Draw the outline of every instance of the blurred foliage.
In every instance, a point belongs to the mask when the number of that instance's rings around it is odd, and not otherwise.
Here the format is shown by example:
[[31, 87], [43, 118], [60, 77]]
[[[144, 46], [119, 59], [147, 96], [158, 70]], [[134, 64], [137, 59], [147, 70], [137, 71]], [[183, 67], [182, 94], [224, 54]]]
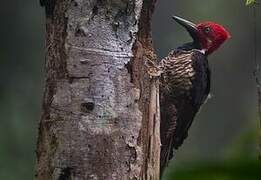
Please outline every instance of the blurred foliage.
[[238, 136], [234, 141], [228, 148], [228, 149], [224, 151], [224, 156], [226, 156], [226, 159], [237, 160], [242, 160], [242, 158], [245, 160], [257, 159], [257, 155], [254, 151], [254, 153], [251, 153], [253, 149], [257, 149], [257, 145], [258, 135], [259, 132], [257, 128], [253, 129], [250, 129]]
[[253, 5], [257, 3], [257, 0], [246, 0], [246, 6], [248, 6]]
[[250, 153], [253, 145], [256, 144], [258, 131], [255, 129], [247, 131], [237, 138], [234, 142], [228, 149], [224, 151], [225, 160], [217, 160], [215, 161], [199, 160], [179, 163], [175, 162], [171, 163], [164, 175], [164, 180], [200, 180], [251, 180], [260, 179], [261, 177], [260, 168], [261, 170], [261, 161], [257, 161], [257, 155]]
[[44, 30], [45, 26], [44, 11], [39, 5], [39, 0], [20, 1], [16, 0], [10, 1], [2, 1], [0, 8], [0, 19], [1, 25], [0, 32], [1, 36], [0, 51], [0, 136], [0, 180], [26, 180], [33, 179], [35, 159], [35, 149], [37, 133], [37, 128], [41, 113], [40, 111], [41, 107], [42, 91], [44, 85], [43, 78], [44, 51]]
[[176, 168], [176, 169], [165, 178], [165, 180], [259, 180], [260, 178], [261, 162], [259, 161], [228, 161], [226, 162], [210, 162], [202, 164], [202, 162], [197, 162], [199, 163], [193, 162], [193, 163], [186, 166]]

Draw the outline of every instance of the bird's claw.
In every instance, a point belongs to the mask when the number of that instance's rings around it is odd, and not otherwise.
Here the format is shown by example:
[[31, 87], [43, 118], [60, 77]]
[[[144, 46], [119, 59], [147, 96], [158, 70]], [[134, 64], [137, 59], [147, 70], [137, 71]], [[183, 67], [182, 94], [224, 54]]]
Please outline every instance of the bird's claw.
[[147, 72], [151, 78], [153, 77], [157, 77], [161, 75], [162, 71], [160, 67], [159, 66], [155, 64], [156, 63], [150, 60], [151, 59], [146, 59], [145, 64], [145, 65], [147, 68]]

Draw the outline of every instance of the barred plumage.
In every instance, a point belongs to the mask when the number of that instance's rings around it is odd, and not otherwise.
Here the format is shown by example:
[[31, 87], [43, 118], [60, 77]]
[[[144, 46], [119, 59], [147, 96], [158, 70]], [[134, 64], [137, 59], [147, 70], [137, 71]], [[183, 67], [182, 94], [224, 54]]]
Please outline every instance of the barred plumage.
[[159, 63], [162, 71], [160, 79], [160, 96], [161, 118], [161, 144], [162, 142], [161, 151], [161, 168], [164, 168], [168, 162], [173, 156], [173, 148], [177, 149], [183, 142], [187, 135], [189, 127], [190, 127], [194, 117], [198, 111], [201, 105], [205, 102], [210, 90], [210, 72], [206, 55], [196, 49], [187, 51], [179, 49], [173, 51]]

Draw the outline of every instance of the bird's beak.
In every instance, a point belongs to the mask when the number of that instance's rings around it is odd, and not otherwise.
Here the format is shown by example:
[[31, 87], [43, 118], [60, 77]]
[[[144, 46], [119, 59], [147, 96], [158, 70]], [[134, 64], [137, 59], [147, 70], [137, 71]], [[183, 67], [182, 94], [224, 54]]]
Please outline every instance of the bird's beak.
[[196, 24], [193, 23], [189, 21], [177, 16], [173, 16], [173, 19], [178, 23], [184, 27], [189, 33], [193, 39], [194, 41], [198, 39], [198, 32], [199, 34]]

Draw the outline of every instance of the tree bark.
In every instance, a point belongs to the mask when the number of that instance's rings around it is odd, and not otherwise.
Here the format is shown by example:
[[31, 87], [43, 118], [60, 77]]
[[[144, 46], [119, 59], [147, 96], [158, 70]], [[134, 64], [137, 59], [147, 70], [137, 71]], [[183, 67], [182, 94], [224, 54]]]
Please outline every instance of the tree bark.
[[152, 46], [150, 21], [156, 0], [40, 0], [46, 9], [46, 81], [43, 102], [43, 113], [40, 121], [37, 148], [36, 180], [53, 180], [90, 179], [96, 180], [159, 179], [160, 140], [159, 127], [159, 108], [157, 80], [149, 78], [144, 62], [148, 59], [155, 59]]

